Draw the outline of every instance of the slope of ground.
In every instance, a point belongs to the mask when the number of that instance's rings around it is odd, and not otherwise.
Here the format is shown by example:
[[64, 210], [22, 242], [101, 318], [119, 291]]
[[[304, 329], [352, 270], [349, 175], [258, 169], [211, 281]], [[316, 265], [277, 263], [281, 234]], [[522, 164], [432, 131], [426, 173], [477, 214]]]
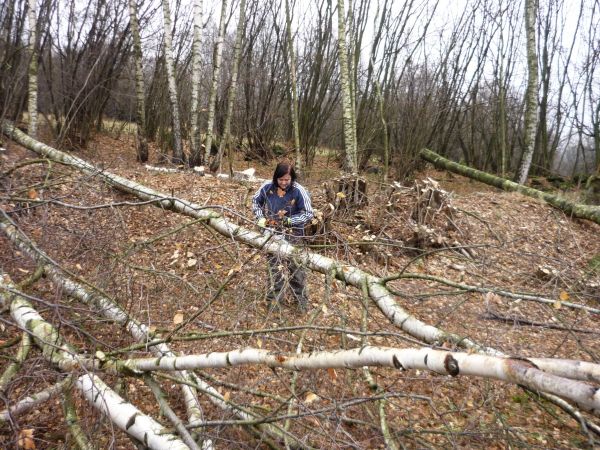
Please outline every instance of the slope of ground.
[[[219, 236], [200, 223], [149, 205], [129, 206], [137, 200], [66, 167], [41, 163], [20, 168], [1, 178], [4, 211], [13, 211], [12, 218], [54, 260], [115, 298], [130, 314], [159, 331], [167, 331], [202, 309], [202, 314], [177, 333], [171, 347], [186, 354], [228, 350], [248, 346], [294, 353], [300, 341], [304, 351], [358, 347], [365, 343], [398, 347], [416, 347], [373, 306], [365, 303], [360, 291], [318, 274], [309, 274], [311, 309], [303, 316], [289, 300], [270, 312], [264, 303], [267, 282], [265, 254]], [[389, 207], [391, 188], [370, 182], [369, 207], [335, 216], [326, 241], [313, 242], [313, 249], [383, 277], [400, 273], [436, 276], [464, 284], [532, 293], [555, 301], [549, 305], [491, 294], [463, 291], [424, 279], [398, 279], [388, 283], [398, 294], [398, 302], [421, 320], [516, 356], [544, 356], [600, 361], [598, 315], [564, 306], [566, 300], [600, 309], [600, 275], [591, 262], [600, 252], [600, 226], [566, 217], [561, 212], [523, 196], [502, 192], [446, 173], [429, 170], [416, 179], [435, 178], [448, 193], [452, 214], [438, 216], [428, 224], [440, 241], [416, 250], [413, 214], [417, 200], [410, 182]], [[505, 448], [510, 447], [565, 448], [586, 447], [589, 439], [577, 422], [556, 407], [517, 387], [481, 379], [451, 378], [421, 371], [370, 370], [379, 387], [371, 390], [362, 370], [301, 371], [294, 382], [289, 371], [252, 368], [206, 371], [200, 374], [230, 400], [267, 416], [288, 414], [302, 416], [291, 421], [290, 431], [308, 445], [323, 448], [382, 448], [377, 399], [385, 392], [387, 417], [393, 437], [405, 448], [455, 447], [466, 448]], [[168, 173], [149, 171], [135, 163], [131, 142], [101, 136], [80, 156], [108, 170], [158, 190], [212, 208], [243, 225], [253, 227], [249, 201], [258, 185], [197, 176], [194, 172]], [[115, 351], [133, 344], [124, 329], [101, 321], [95, 313], [63, 296], [44, 278], [28, 291], [44, 316], [59, 326], [68, 340], [90, 353]], [[19, 430], [32, 428], [37, 448], [69, 448], [74, 445], [63, 420], [51, 411], [59, 407], [59, 400], [52, 400], [38, 411], [19, 418], [0, 429], [5, 446], [15, 445]], [[57, 376], [35, 351], [4, 395], [6, 403], [40, 390]], [[102, 448], [132, 448], [131, 442], [77, 399], [81, 420], [87, 434]], [[240, 427], [215, 424], [205, 430], [219, 448], [255, 448], [263, 445]], [[0, 235], [0, 267], [18, 281], [34, 271], [31, 261]], [[119, 389], [142, 410], [160, 416], [153, 396], [141, 380], [129, 379]], [[320, 160], [306, 182], [318, 209], [328, 208], [321, 184], [332, 172], [332, 165]], [[10, 143], [0, 170], [3, 174], [22, 159], [36, 156]], [[114, 204], [108, 207], [89, 209], [27, 202], [27, 198], [54, 199], [66, 204], [84, 206]], [[202, 399], [206, 417], [213, 422], [233, 418]], [[7, 341], [18, 333], [4, 311], [0, 338]], [[366, 341], [338, 330], [361, 330], [364, 311], [368, 317]], [[175, 385], [167, 383], [172, 406], [185, 416]], [[2, 349], [1, 371], [14, 353], [14, 348]], [[268, 179], [273, 167], [257, 167], [259, 175]], [[236, 168], [245, 169], [250, 163], [239, 161]], [[128, 354], [147, 355], [142, 349]]]

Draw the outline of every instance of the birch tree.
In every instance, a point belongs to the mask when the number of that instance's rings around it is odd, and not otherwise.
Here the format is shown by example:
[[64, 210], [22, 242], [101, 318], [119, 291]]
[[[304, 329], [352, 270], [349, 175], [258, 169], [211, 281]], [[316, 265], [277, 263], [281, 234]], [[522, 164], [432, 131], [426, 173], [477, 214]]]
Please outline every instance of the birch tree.
[[342, 107], [344, 154], [344, 162], [343, 166], [345, 171], [351, 173], [356, 173], [358, 169], [357, 154], [353, 116], [352, 94], [350, 83], [350, 76], [347, 47], [346, 42], [346, 19], [344, 7], [344, 0], [337, 0], [338, 20], [338, 53], [340, 77], [342, 101]]
[[36, 139], [37, 135], [38, 109], [38, 83], [37, 79], [38, 67], [38, 57], [36, 49], [37, 41], [37, 35], [36, 31], [37, 25], [36, 10], [36, 0], [28, 0], [28, 19], [29, 25], [28, 48], [29, 55], [28, 80], [28, 113], [29, 117], [28, 128], [28, 135]]
[[146, 135], [145, 102], [145, 88], [143, 68], [143, 60], [140, 31], [137, 10], [137, 0], [129, 0], [129, 5], [130, 23], [133, 41], [133, 54], [135, 70], [136, 104], [137, 154], [137, 160], [142, 163], [148, 161], [148, 144]]
[[523, 153], [516, 180], [520, 184], [524, 184], [528, 176], [534, 152], [535, 136], [537, 125], [537, 113], [538, 63], [536, 47], [536, 29], [535, 25], [538, 5], [537, 0], [524, 0], [524, 8], [526, 43], [527, 67], [527, 88], [525, 94], [524, 128], [523, 137]]
[[221, 12], [217, 39], [215, 45], [213, 59], [213, 68], [212, 79], [208, 103], [208, 114], [206, 134], [204, 160], [205, 165], [210, 163], [210, 155], [213, 139], [213, 132], [215, 117], [216, 103], [218, 91], [218, 86], [221, 70], [222, 50], [226, 28], [226, 17], [228, 5], [228, 0], [222, 0], [221, 7]]
[[286, 47], [287, 54], [286, 61], [288, 65], [288, 69], [290, 90], [289, 94], [290, 108], [295, 156], [295, 171], [302, 171], [302, 163], [300, 143], [298, 100], [297, 78], [296, 69], [296, 60], [294, 46], [294, 42], [292, 30], [292, 17], [290, 5], [290, 0], [285, 0], [286, 34]]
[[175, 65], [173, 57], [172, 34], [172, 26], [170, 9], [168, 0], [162, 0], [164, 35], [165, 66], [166, 66], [168, 80], [169, 100], [171, 108], [172, 122], [173, 151], [172, 162], [176, 164], [183, 164], [183, 150], [181, 132], [181, 125], [179, 113], [179, 107], [175, 74]]
[[194, 26], [192, 50], [192, 71], [191, 80], [192, 86], [190, 120], [190, 165], [192, 166], [201, 160], [201, 146], [200, 148], [201, 139], [199, 123], [199, 99], [201, 76], [201, 54], [202, 22], [203, 0], [194, 0], [194, 7], [193, 11], [194, 21]]

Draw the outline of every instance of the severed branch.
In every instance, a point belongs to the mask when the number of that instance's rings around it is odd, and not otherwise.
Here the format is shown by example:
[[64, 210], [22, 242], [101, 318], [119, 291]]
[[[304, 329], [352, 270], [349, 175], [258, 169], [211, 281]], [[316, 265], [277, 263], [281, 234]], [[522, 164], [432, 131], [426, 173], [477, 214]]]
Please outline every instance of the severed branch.
[[[554, 305], [557, 301], [540, 296], [523, 293], [517, 293], [495, 288], [489, 288], [459, 283], [446, 279], [432, 275], [416, 273], [400, 273], [395, 275], [391, 275], [385, 278], [383, 282], [387, 282], [399, 279], [417, 279], [435, 282], [466, 291], [485, 293], [493, 293], [504, 297], [537, 302], [545, 304]], [[561, 301], [561, 306], [568, 307], [574, 309], [584, 310], [596, 314], [600, 314], [600, 309], [565, 301]]]
[[67, 377], [59, 382], [37, 393], [27, 397], [21, 400], [6, 410], [0, 412], [0, 423], [4, 423], [8, 421], [12, 418], [23, 414], [37, 407], [41, 404], [58, 395], [62, 392], [65, 387], [69, 387], [72, 381], [71, 377]]
[[590, 334], [600, 334], [600, 331], [596, 330], [582, 328], [562, 326], [560, 325], [544, 322], [533, 321], [515, 316], [508, 316], [502, 315], [498, 312], [490, 309], [488, 309], [486, 314], [482, 315], [482, 319], [494, 320], [509, 323], [513, 323], [516, 325], [527, 325], [565, 331], [569, 331]]
[[64, 416], [68, 427], [76, 443], [80, 450], [94, 450], [94, 446], [89, 441], [83, 430], [79, 424], [79, 421], [75, 407], [72, 400], [71, 387], [70, 385], [63, 388], [63, 396], [62, 403]]
[[19, 370], [22, 364], [26, 359], [30, 349], [31, 345], [31, 341], [28, 333], [24, 332], [22, 335], [19, 347], [16, 354], [15, 361], [8, 365], [0, 378], [0, 391], [4, 391], [10, 381]]
[[165, 398], [165, 394], [158, 383], [149, 375], [144, 375], [144, 381], [150, 388], [160, 406], [161, 410], [174, 426], [184, 442], [193, 450], [201, 450], [188, 431], [181, 420], [169, 405]]
[[[80, 376], [73, 385], [81, 390], [85, 397], [96, 407], [109, 417], [111, 421], [124, 431], [142, 442], [151, 449], [161, 450], [166, 449], [173, 450], [188, 449], [186, 445], [174, 435], [163, 434], [161, 425], [153, 419], [140, 413], [136, 407], [126, 402], [100, 380], [97, 376], [90, 374]], [[44, 358], [63, 370], [71, 370], [81, 366], [94, 369], [97, 361], [91, 362], [86, 358], [81, 357], [73, 347], [61, 337], [57, 329], [49, 323], [45, 321], [31, 305], [14, 287], [8, 276], [0, 273], [0, 305], [10, 305], [12, 317], [18, 325], [32, 334], [35, 342], [41, 348]], [[64, 388], [65, 384], [60, 384], [32, 400], [23, 399], [21, 408], [26, 408], [33, 402], [45, 401], [52, 394], [56, 394]]]
[[79, 377], [75, 382], [75, 387], [79, 389], [86, 400], [105, 415], [119, 428], [135, 438], [151, 449], [186, 450], [190, 448], [182, 441], [171, 434], [164, 432], [164, 427], [149, 416], [144, 414], [132, 404], [127, 402], [110, 388], [98, 377], [92, 374], [88, 374]]

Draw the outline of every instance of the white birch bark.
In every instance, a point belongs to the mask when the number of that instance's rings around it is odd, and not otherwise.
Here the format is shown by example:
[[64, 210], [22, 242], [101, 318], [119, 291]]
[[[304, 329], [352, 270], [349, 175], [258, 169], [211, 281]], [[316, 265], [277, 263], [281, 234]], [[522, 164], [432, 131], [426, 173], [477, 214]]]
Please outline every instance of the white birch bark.
[[194, 0], [193, 15], [194, 13], [194, 26], [192, 50], [192, 72], [191, 81], [192, 85], [191, 102], [191, 112], [190, 123], [191, 127], [190, 134], [190, 166], [196, 166], [200, 161], [200, 143], [199, 110], [199, 100], [201, 69], [201, 50], [202, 26], [203, 0]]
[[37, 393], [24, 398], [7, 409], [0, 412], [0, 423], [6, 422], [35, 408], [61, 393], [65, 387], [71, 383], [71, 377], [67, 377], [61, 381]]
[[164, 31], [164, 40], [165, 60], [167, 71], [169, 98], [172, 116], [173, 150], [173, 156], [172, 160], [175, 164], [179, 164], [183, 162], [183, 154], [178, 100], [175, 73], [175, 66], [173, 57], [172, 42], [172, 24], [170, 14], [169, 0], [162, 0]]
[[[587, 383], [562, 377], [542, 371], [531, 362], [527, 360], [436, 350], [430, 348], [412, 349], [402, 349], [368, 346], [350, 350], [326, 351], [300, 354], [290, 353], [278, 353], [256, 348], [248, 348], [226, 352], [212, 352], [207, 354], [176, 357], [131, 359], [117, 365], [121, 369], [141, 371], [168, 370], [182, 370], [235, 367], [246, 365], [265, 365], [269, 367], [281, 367], [293, 370], [310, 370], [334, 368], [359, 368], [367, 366], [391, 367], [403, 370], [414, 369], [426, 370], [453, 376], [459, 375], [492, 379], [523, 385], [533, 390], [550, 393], [574, 402], [580, 407], [600, 416], [600, 388]], [[600, 366], [594, 364], [596, 371], [600, 370]]]
[[29, 25], [28, 48], [30, 59], [28, 69], [28, 113], [29, 117], [28, 126], [28, 135], [36, 139], [37, 135], [38, 115], [38, 107], [37, 103], [38, 89], [37, 74], [38, 70], [36, 46], [36, 42], [37, 38], [36, 33], [37, 22], [36, 15], [36, 0], [28, 0], [28, 19]]
[[231, 124], [233, 113], [233, 108], [237, 91], [237, 81], [240, 61], [241, 57], [242, 39], [244, 31], [245, 17], [246, 0], [240, 0], [240, 10], [236, 33], [236, 38], [234, 46], [233, 64], [231, 78], [231, 83], [228, 92], [227, 108], [222, 138], [221, 139], [217, 156], [215, 160], [211, 165], [211, 170], [221, 172], [222, 162], [223, 155], [226, 147], [229, 143], [230, 137]]
[[289, 72], [290, 94], [290, 108], [292, 123], [294, 141], [295, 155], [295, 171], [299, 173], [302, 169], [302, 159], [300, 146], [299, 123], [299, 111], [297, 87], [296, 62], [294, 47], [294, 43], [292, 35], [292, 21], [290, 9], [289, 0], [285, 0], [286, 31], [287, 45], [287, 57]]
[[536, 18], [537, 0], [524, 0], [525, 12], [526, 50], [527, 57], [528, 79], [525, 97], [524, 130], [524, 151], [520, 167], [519, 167], [517, 180], [519, 184], [524, 184], [527, 179], [533, 157], [535, 141], [535, 135], [537, 127], [537, 103], [538, 75], [538, 62], [536, 48], [536, 33], [535, 26]]
[[355, 144], [355, 138], [356, 134], [353, 128], [354, 123], [353, 118], [352, 95], [351, 91], [349, 66], [346, 41], [346, 30], [345, 21], [344, 0], [338, 0], [338, 54], [340, 75], [342, 102], [343, 125], [344, 147], [344, 171], [351, 173], [357, 173], [358, 169], [357, 154]]
[[0, 273], [0, 304], [4, 308], [9, 308], [12, 318], [21, 329], [31, 334], [35, 342], [42, 351], [43, 357], [61, 369], [67, 371], [83, 366], [93, 370], [94, 364], [85, 359], [80, 358], [77, 351], [65, 341], [61, 337], [57, 329], [42, 318], [40, 314], [33, 308], [31, 304], [15, 287], [8, 276]]
[[107, 416], [119, 429], [134, 437], [150, 449], [165, 450], [189, 450], [188, 446], [176, 436], [164, 433], [164, 427], [153, 419], [143, 413], [133, 405], [127, 402], [110, 388], [99, 378], [91, 373], [80, 377], [75, 381], [75, 385], [81, 392], [86, 400], [103, 414]]
[[207, 125], [205, 146], [204, 163], [208, 164], [210, 159], [210, 155], [213, 138], [213, 129], [214, 125], [218, 84], [221, 68], [222, 50], [225, 32], [225, 20], [227, 12], [228, 0], [222, 0], [221, 11], [218, 34], [215, 45], [213, 63], [213, 71], [211, 87], [209, 96]]
[[137, 139], [138, 148], [137, 149], [137, 160], [140, 162], [146, 162], [148, 159], [148, 146], [146, 134], [145, 105], [145, 89], [143, 72], [141, 39], [137, 14], [137, 0], [129, 0], [129, 7], [130, 21], [133, 44], [133, 54], [135, 69], [136, 103], [137, 116], [136, 117]]

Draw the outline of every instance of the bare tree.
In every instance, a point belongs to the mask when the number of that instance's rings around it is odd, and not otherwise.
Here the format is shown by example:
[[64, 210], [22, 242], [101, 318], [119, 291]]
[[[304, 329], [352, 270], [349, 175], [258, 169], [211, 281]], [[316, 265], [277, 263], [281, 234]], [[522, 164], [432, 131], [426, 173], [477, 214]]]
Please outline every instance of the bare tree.
[[37, 79], [38, 65], [38, 57], [36, 49], [37, 41], [37, 37], [36, 30], [37, 26], [36, 9], [36, 0], [28, 0], [28, 20], [29, 24], [28, 47], [30, 61], [28, 71], [28, 113], [29, 117], [28, 128], [28, 133], [32, 138], [37, 138], [38, 114], [38, 83]]
[[[245, 20], [246, 0], [240, 0], [238, 21], [235, 41], [233, 55], [233, 66], [231, 72], [231, 78], [227, 98], [227, 106], [222, 136], [219, 145], [218, 152], [210, 167], [213, 172], [221, 169], [223, 155], [231, 140], [231, 125], [233, 114], [233, 109], [237, 91], [237, 87], [238, 73], [241, 56], [242, 41], [244, 32]], [[232, 150], [230, 148], [228, 151], [230, 163], [229, 168], [231, 173], [233, 171], [232, 161], [233, 157]]]
[[195, 0], [193, 13], [194, 19], [194, 27], [192, 51], [192, 70], [191, 81], [192, 87], [190, 121], [191, 126], [190, 135], [190, 165], [200, 161], [201, 157], [201, 150], [200, 146], [201, 140], [199, 122], [199, 96], [201, 77], [201, 47], [202, 25], [202, 20], [203, 0]]
[[213, 141], [215, 114], [217, 99], [219, 78], [220, 78], [222, 54], [224, 38], [226, 30], [226, 19], [228, 4], [228, 0], [222, 0], [221, 5], [221, 12], [217, 39], [215, 43], [213, 58], [213, 66], [212, 79], [208, 103], [208, 114], [206, 134], [204, 158], [203, 161], [206, 165], [210, 163], [210, 154]]
[[523, 153], [516, 179], [520, 184], [524, 184], [527, 179], [533, 156], [535, 141], [535, 134], [537, 126], [537, 115], [538, 111], [537, 107], [538, 71], [538, 61], [536, 49], [536, 29], [535, 25], [538, 6], [537, 0], [524, 0], [525, 15], [525, 19], [527, 66], [528, 75], [527, 88], [525, 96], [524, 130], [523, 147], [524, 145]]
[[143, 67], [141, 40], [137, 10], [137, 0], [129, 0], [129, 5], [130, 23], [133, 41], [133, 53], [135, 69], [136, 102], [137, 110], [136, 118], [137, 138], [137, 160], [145, 163], [148, 159], [148, 144], [146, 134], [145, 103], [145, 87]]
[[350, 69], [348, 59], [346, 40], [346, 19], [344, 5], [344, 0], [337, 0], [338, 20], [338, 53], [342, 101], [342, 107], [344, 147], [344, 171], [351, 173], [356, 173], [358, 169], [356, 142], [355, 138], [356, 134], [353, 117], [352, 93], [350, 83]]
[[173, 57], [172, 32], [172, 26], [170, 9], [168, 0], [162, 0], [164, 32], [164, 41], [165, 63], [167, 74], [168, 85], [172, 119], [173, 152], [172, 161], [177, 164], [183, 163], [183, 149], [181, 133], [181, 125], [179, 113], [179, 105], [177, 91], [177, 86], [175, 76], [175, 65]]

